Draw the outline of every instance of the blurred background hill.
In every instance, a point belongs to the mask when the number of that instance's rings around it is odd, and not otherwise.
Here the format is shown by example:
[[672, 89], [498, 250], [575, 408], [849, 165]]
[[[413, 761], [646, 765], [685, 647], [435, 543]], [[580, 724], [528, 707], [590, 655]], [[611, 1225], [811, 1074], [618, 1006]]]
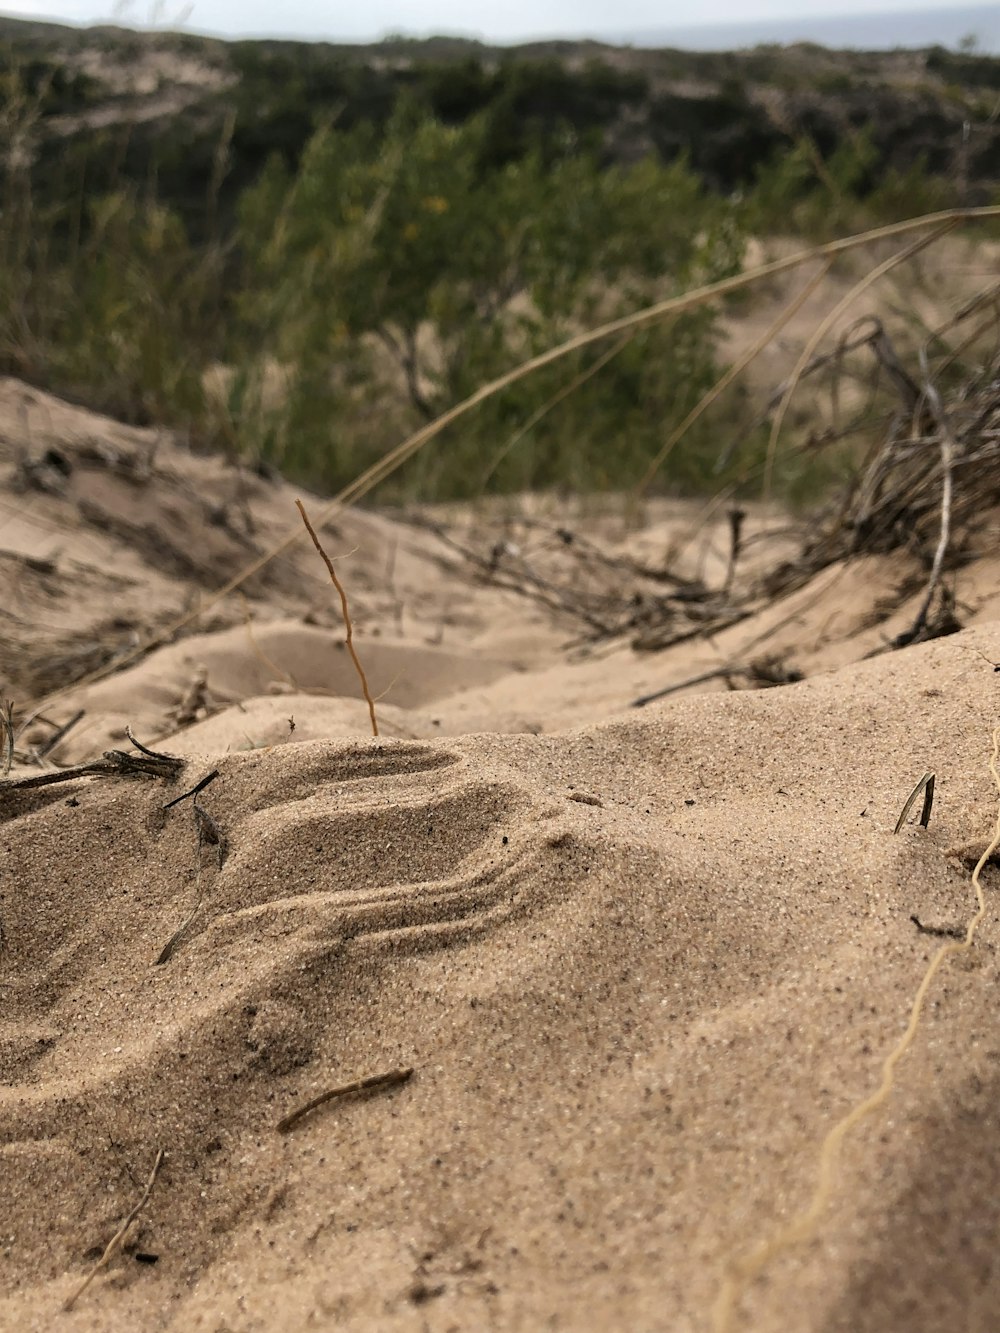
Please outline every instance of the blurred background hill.
[[[802, 43], [723, 51], [652, 49], [567, 40], [499, 46], [461, 38], [390, 37], [373, 44], [224, 40], [183, 32], [75, 27], [0, 19], [3, 227], [0, 237], [0, 371], [127, 421], [179, 430], [194, 446], [285, 471], [321, 488], [338, 487], [401, 438], [521, 360], [599, 322], [740, 269], [753, 249], [812, 243], [937, 209], [992, 204], [1000, 177], [1000, 58], [980, 50], [975, 32], [957, 46], [860, 52]], [[705, 311], [574, 357], [499, 396], [449, 436], [449, 466], [415, 465], [397, 478], [395, 497], [436, 498], [553, 485], [622, 490], [644, 477], [666, 439], [718, 377], [734, 346], [722, 311]], [[675, 493], [748, 482], [760, 465], [764, 429], [738, 385], [692, 428], [655, 484]], [[828, 460], [778, 471], [777, 482], [804, 496], [826, 485]], [[737, 432], [740, 448], [719, 446]]]

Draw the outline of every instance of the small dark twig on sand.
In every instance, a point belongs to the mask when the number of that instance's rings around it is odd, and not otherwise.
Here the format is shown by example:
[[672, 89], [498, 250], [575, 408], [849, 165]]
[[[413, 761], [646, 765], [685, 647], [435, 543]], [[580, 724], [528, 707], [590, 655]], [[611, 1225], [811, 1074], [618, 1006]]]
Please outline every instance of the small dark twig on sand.
[[395, 1069], [384, 1073], [353, 1081], [322, 1093], [294, 1111], [278, 1122], [276, 1127], [279, 1132], [286, 1133], [311, 1111], [332, 1100], [348, 1095], [401, 1084], [409, 1080], [414, 1071], [413, 1066]]
[[723, 679], [730, 689], [737, 689], [736, 680], [741, 677], [751, 686], [762, 688], [801, 682], [803, 673], [794, 667], [785, 667], [777, 658], [765, 657], [751, 662], [746, 666], [724, 665], [685, 679], [635, 699], [631, 703], [631, 707], [641, 707], [682, 690], [717, 679]]
[[937, 937], [964, 940], [966, 932], [964, 927], [947, 927], [933, 926], [923, 923], [916, 914], [911, 914], [910, 919], [921, 933]]
[[191, 788], [163, 805], [163, 809], [167, 810], [178, 804], [184, 800], [197, 795], [207, 787], [215, 778], [219, 776], [219, 769], [213, 769]]
[[41, 760], [54, 750], [65, 738], [69, 732], [85, 715], [85, 709], [79, 709], [63, 724], [54, 730], [52, 734], [41, 745], [36, 747], [34, 751], [35, 760]]

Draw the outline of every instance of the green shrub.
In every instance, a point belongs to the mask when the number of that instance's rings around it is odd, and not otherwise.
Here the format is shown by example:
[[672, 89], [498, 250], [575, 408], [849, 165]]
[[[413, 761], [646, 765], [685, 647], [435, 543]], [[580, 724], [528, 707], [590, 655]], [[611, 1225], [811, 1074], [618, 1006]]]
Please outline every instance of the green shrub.
[[[432, 418], [526, 358], [586, 327], [670, 291], [736, 270], [743, 243], [725, 204], [708, 196], [683, 161], [666, 167], [652, 161], [602, 171], [587, 154], [548, 162], [541, 150], [499, 167], [493, 165], [489, 122], [483, 118], [449, 127], [409, 106], [398, 111], [381, 140], [370, 131], [319, 131], [294, 175], [276, 163], [243, 201], [239, 244], [251, 261], [240, 307], [250, 381], [264, 384], [266, 360], [285, 368], [286, 398], [273, 407], [262, 444], [277, 462], [327, 486], [339, 485], [404, 429]], [[506, 488], [571, 480], [582, 487], [627, 485], [716, 374], [711, 317], [701, 315], [640, 336], [594, 379], [541, 419], [521, 445], [496, 462], [506, 440], [588, 361], [565, 362], [516, 385], [464, 420], [434, 454], [447, 464], [420, 463], [408, 480], [438, 494], [478, 493], [486, 484]], [[389, 434], [372, 422], [373, 386], [381, 393]], [[693, 480], [681, 470], [673, 475], [677, 485]]]

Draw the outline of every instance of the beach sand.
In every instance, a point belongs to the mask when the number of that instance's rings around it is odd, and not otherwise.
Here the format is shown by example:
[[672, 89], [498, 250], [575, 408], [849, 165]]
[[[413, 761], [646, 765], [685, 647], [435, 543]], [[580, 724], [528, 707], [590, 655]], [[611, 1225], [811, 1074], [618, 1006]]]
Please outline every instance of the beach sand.
[[[16, 704], [51, 696], [19, 745], [37, 745], [82, 708], [84, 715], [42, 762], [81, 763], [137, 738], [185, 761], [166, 777], [99, 775], [0, 795], [0, 1327], [30, 1330], [660, 1330], [993, 1330], [1000, 1296], [1000, 1036], [991, 1011], [1000, 981], [996, 867], [982, 871], [985, 908], [973, 945], [943, 960], [887, 1098], [845, 1134], [816, 1223], [733, 1290], [723, 1286], [745, 1258], [810, 1206], [825, 1135], [877, 1088], [930, 962], [977, 911], [970, 872], [992, 837], [999, 797], [989, 766], [997, 710], [1000, 627], [995, 558], [960, 571], [962, 633], [866, 659], [914, 616], [921, 574], [893, 555], [835, 568], [713, 639], [640, 654], [626, 640], [588, 645], [563, 615], [477, 576], [430, 531], [376, 512], [339, 513], [322, 529], [349, 596], [382, 731], [376, 739], [344, 644], [338, 602], [308, 541], [285, 552], [237, 595], [211, 605], [213, 591], [294, 526], [296, 491], [6, 382], [0, 383], [0, 685]], [[637, 710], [633, 698], [762, 649], [806, 676], [778, 689], [728, 691], [718, 678]], [[695, 510], [663, 504], [637, 533], [608, 518], [606, 542], [649, 556], [679, 539]], [[407, 1080], [326, 1102], [281, 1133], [278, 1122], [327, 1089], [402, 1068]], [[724, 521], [679, 556], [711, 582], [725, 569]], [[893, 828], [912, 786], [929, 769], [937, 775], [930, 826]], [[157, 1178], [122, 1243], [68, 1313], [61, 1312], [141, 1197], [162, 1149]], [[148, 653], [144, 640], [202, 606], [198, 622]], [[166, 804], [216, 770], [198, 797]], [[116, 653], [122, 669], [85, 684]]]

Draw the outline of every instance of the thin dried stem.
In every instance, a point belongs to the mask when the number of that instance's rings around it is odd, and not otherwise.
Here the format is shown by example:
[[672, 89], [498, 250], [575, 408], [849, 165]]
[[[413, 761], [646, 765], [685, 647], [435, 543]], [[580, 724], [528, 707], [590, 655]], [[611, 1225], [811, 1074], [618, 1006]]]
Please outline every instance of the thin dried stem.
[[532, 414], [507, 440], [491, 461], [490, 466], [480, 479], [484, 487], [502, 462], [519, 442], [552, 410], [595, 375], [627, 346], [632, 339], [632, 332], [627, 332], [591, 364], [561, 388]]
[[657, 472], [676, 445], [700, 417], [774, 339], [780, 331], [824, 280], [833, 264], [834, 258], [829, 256], [817, 271], [754, 344], [736, 361], [703, 397], [668, 437], [650, 464], [634, 491], [637, 498], [644, 494]]
[[0, 706], [0, 725], [3, 729], [3, 763], [0, 769], [0, 776], [5, 777], [9, 774], [13, 762], [15, 738], [14, 723], [14, 701], [6, 700]]
[[927, 366], [926, 350], [921, 348], [921, 363], [924, 374], [924, 396], [940, 430], [940, 447], [942, 478], [941, 515], [939, 536], [924, 598], [912, 627], [902, 639], [900, 644], [915, 641], [924, 631], [932, 600], [939, 582], [944, 559], [949, 544], [951, 531], [953, 487], [953, 467], [955, 456], [958, 451], [952, 426], [936, 386], [932, 383]]
[[364, 697], [368, 705], [373, 735], [379, 736], [374, 700], [371, 694], [366, 675], [353, 644], [353, 630], [346, 593], [337, 575], [333, 563], [322, 546], [308, 516], [301, 500], [296, 500], [296, 505], [316, 549], [325, 563], [332, 581], [340, 597], [342, 612], [346, 630], [346, 644], [361, 682]]
[[770, 498], [774, 463], [779, 435], [792, 397], [803, 373], [819, 344], [841, 316], [860, 295], [883, 276], [939, 239], [957, 225], [958, 219], [950, 217], [929, 234], [921, 237], [885, 260], [853, 286], [821, 322], [811, 336], [803, 350], [793, 372], [773, 422], [768, 445], [764, 470], [763, 497], [766, 503]]
[[245, 628], [252, 652], [266, 669], [270, 672], [275, 679], [279, 679], [289, 686], [293, 691], [298, 691], [298, 684], [291, 675], [286, 672], [264, 653], [257, 640], [254, 630], [252, 612], [247, 598], [241, 591], [239, 595], [243, 609]]
[[111, 1240], [100, 1258], [80, 1285], [64, 1303], [63, 1310], [69, 1312], [87, 1289], [101, 1270], [106, 1267], [121, 1246], [129, 1229], [147, 1202], [154, 1186], [165, 1155], [164, 1149], [160, 1148], [157, 1153], [153, 1168], [142, 1195]]
[[919, 780], [909, 795], [904, 805], [894, 828], [894, 834], [898, 834], [903, 826], [908, 815], [918, 797], [923, 793], [924, 800], [919, 821], [921, 827], [927, 829], [932, 809], [936, 776], [934, 772], [928, 771]]

